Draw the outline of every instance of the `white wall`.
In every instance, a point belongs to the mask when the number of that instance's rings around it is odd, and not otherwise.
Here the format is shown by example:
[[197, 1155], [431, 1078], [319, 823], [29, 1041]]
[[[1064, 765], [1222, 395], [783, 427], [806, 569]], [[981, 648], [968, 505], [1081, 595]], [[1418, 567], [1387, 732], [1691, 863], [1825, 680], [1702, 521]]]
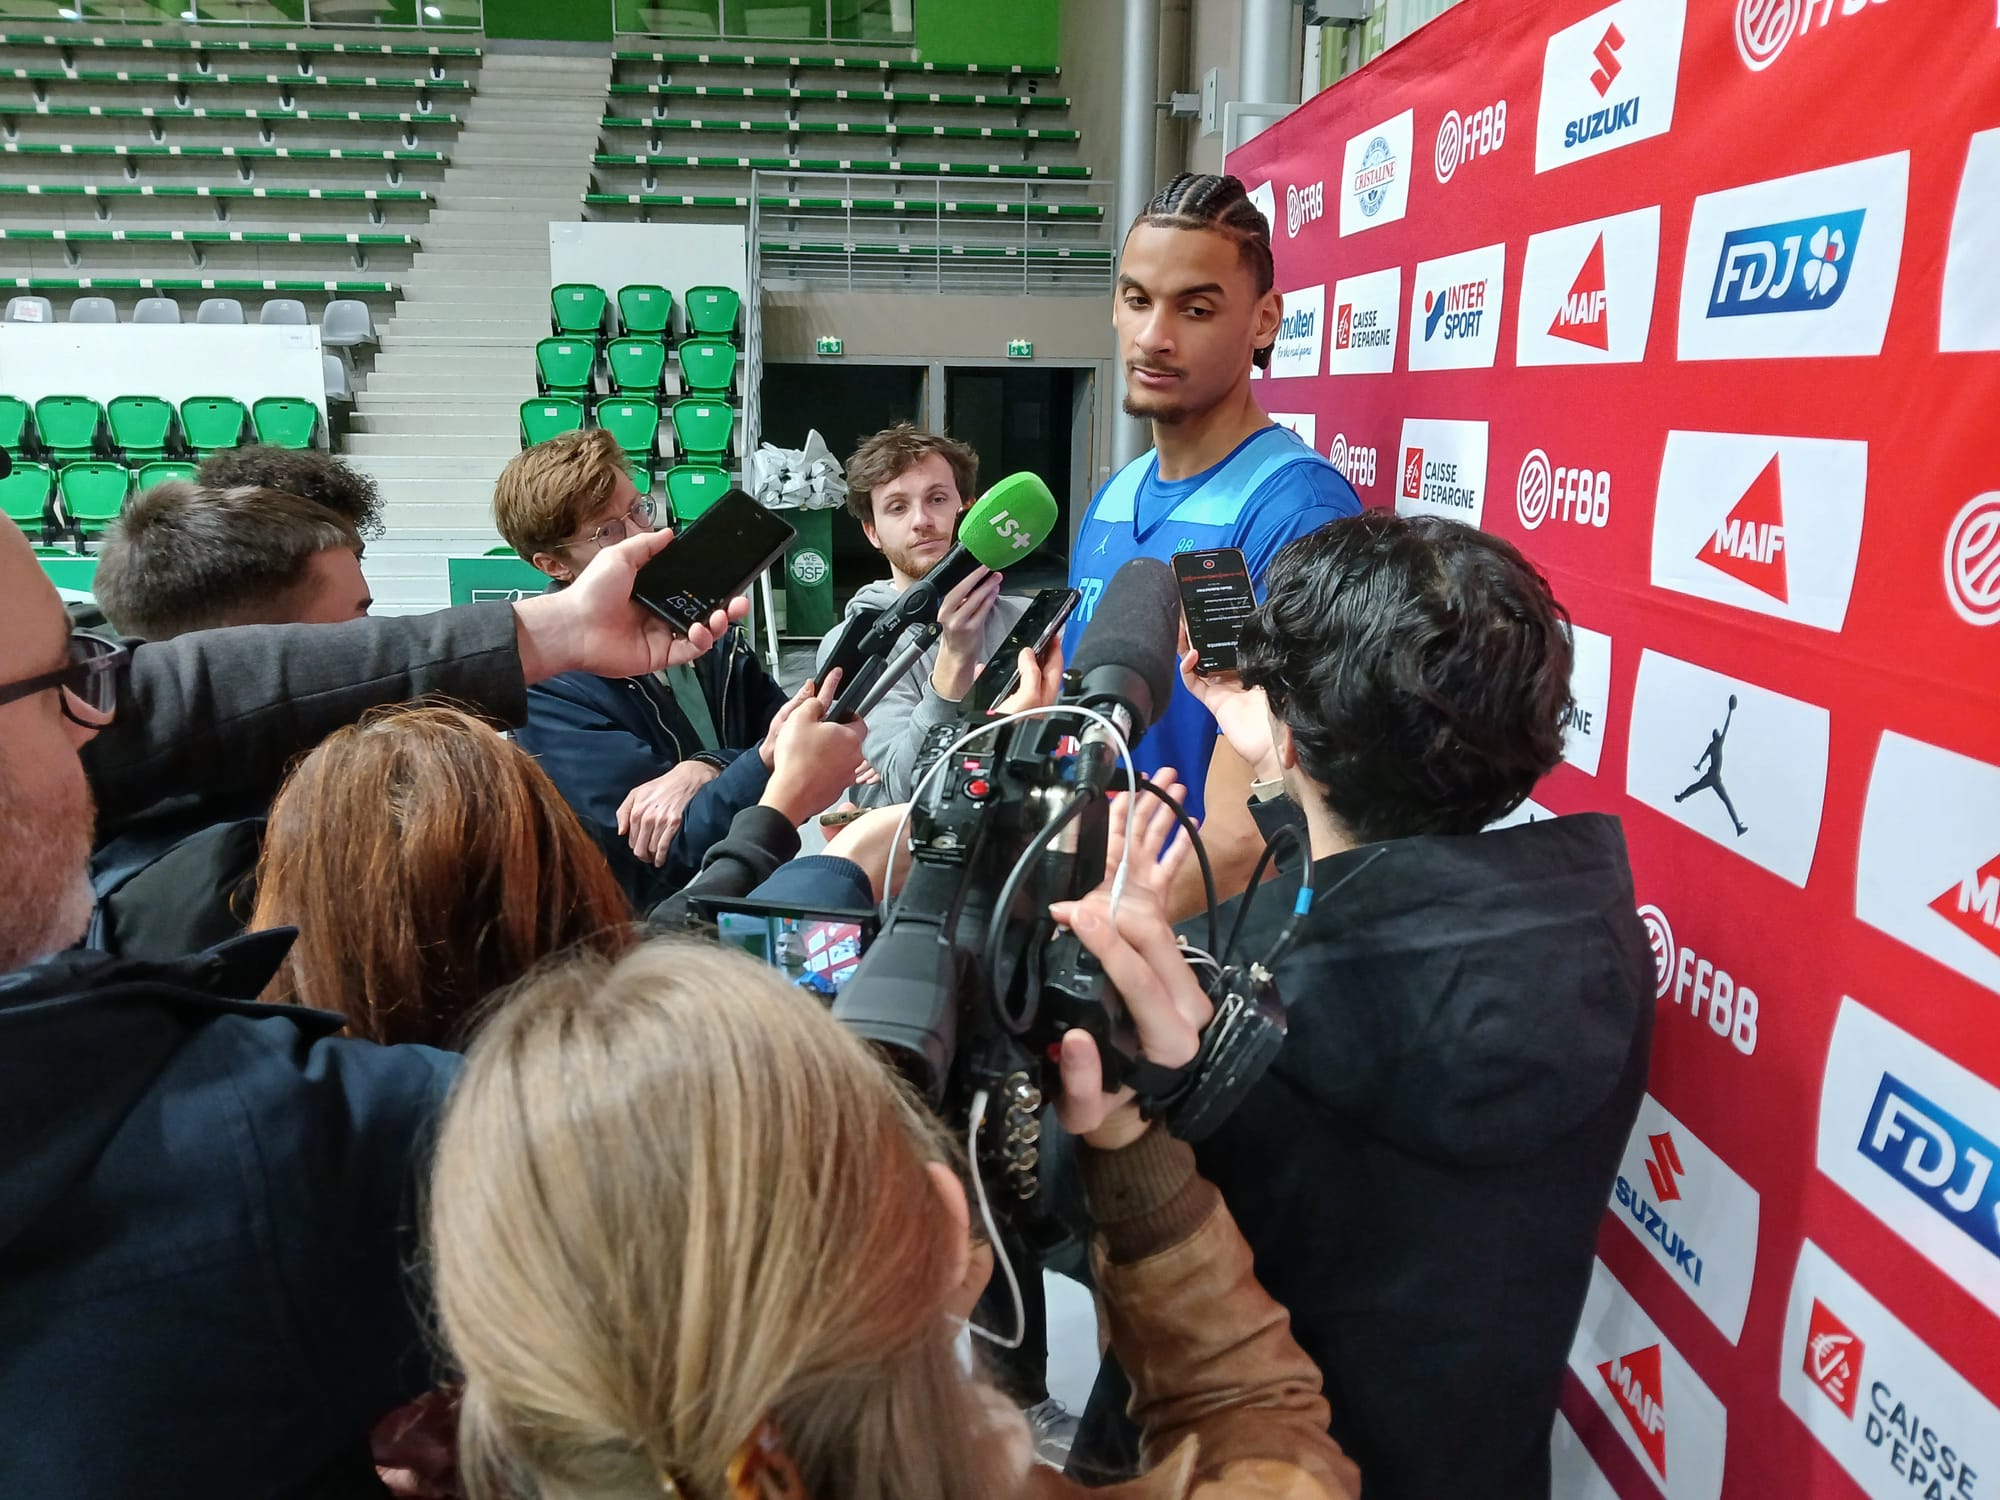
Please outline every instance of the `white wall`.
[[664, 285], [674, 296], [676, 329], [681, 326], [680, 308], [686, 290], [693, 285], [721, 285], [736, 291], [747, 302], [749, 296], [746, 234], [742, 226], [573, 222], [550, 223], [550, 285], [568, 282], [596, 284], [614, 298], [620, 287], [631, 284]]
[[0, 391], [30, 402], [48, 395], [79, 395], [105, 402], [118, 395], [153, 395], [176, 403], [195, 396], [228, 396], [249, 404], [266, 395], [308, 398], [326, 415], [320, 334], [316, 327], [246, 325], [38, 324], [0, 323]]

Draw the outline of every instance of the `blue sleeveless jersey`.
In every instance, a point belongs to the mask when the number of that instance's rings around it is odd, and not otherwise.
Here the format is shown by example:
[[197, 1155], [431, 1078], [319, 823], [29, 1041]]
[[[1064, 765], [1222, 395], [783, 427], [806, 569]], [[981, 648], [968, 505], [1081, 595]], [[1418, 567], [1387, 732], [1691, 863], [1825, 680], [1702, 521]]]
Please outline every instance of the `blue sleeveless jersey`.
[[[1218, 464], [1183, 481], [1160, 481], [1156, 452], [1146, 453], [1116, 473], [1095, 495], [1077, 534], [1070, 569], [1070, 583], [1082, 596], [1064, 632], [1064, 656], [1071, 661], [1108, 578], [1131, 557], [1150, 556], [1166, 561], [1179, 552], [1234, 546], [1244, 552], [1251, 578], [1259, 584], [1273, 556], [1286, 543], [1340, 517], [1358, 514], [1361, 506], [1351, 486], [1330, 463], [1285, 428], [1273, 425], [1255, 432]], [[1196, 818], [1203, 816], [1203, 791], [1216, 733], [1215, 722], [1198, 700], [1177, 683], [1170, 709], [1147, 731], [1133, 758], [1145, 774], [1172, 765], [1188, 785], [1187, 809]]]

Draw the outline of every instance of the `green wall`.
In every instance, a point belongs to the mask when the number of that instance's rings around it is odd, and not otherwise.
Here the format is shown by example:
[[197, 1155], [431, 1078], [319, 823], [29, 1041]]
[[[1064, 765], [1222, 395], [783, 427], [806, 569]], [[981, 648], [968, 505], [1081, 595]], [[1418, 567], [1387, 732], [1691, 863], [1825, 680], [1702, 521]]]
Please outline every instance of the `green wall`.
[[[1042, 66], [1059, 63], [1058, 46], [1060, 0], [915, 0], [916, 41], [923, 60], [935, 63], [1013, 63]], [[1106, 4], [1112, 0], [1073, 0], [1083, 4]], [[488, 0], [489, 29], [494, 0]]]
[[612, 36], [612, 0], [484, 0], [485, 33], [488, 37], [572, 41], [609, 41]]

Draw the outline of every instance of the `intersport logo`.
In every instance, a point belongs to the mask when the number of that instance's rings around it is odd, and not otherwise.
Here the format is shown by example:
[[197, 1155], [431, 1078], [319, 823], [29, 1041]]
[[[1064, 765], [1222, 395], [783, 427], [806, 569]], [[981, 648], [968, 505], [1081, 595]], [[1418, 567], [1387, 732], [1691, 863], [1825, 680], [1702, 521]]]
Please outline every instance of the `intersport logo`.
[[1324, 327], [1325, 285], [1321, 284], [1283, 293], [1283, 313], [1268, 372], [1271, 378], [1314, 376], [1320, 373]]
[[1516, 362], [1520, 367], [1636, 363], [1644, 358], [1649, 340], [1656, 286], [1660, 216], [1658, 205], [1619, 215], [1578, 223], [1530, 236], [1526, 246], [1516, 326]]
[[1861, 441], [1670, 430], [1665, 448], [1655, 510], [1650, 579], [1656, 586], [1722, 604], [1834, 632], [1842, 630], [1860, 551], [1866, 498], [1867, 444]]
[[1546, 44], [1536, 134], [1536, 173], [1540, 173], [1667, 133], [1673, 122], [1686, 12], [1685, 0], [1622, 0], [1553, 35]]
[[1481, 524], [1486, 481], [1488, 426], [1487, 422], [1409, 418], [1403, 422], [1398, 463], [1399, 478], [1395, 509], [1401, 515], [1435, 515], [1477, 526]]
[[1940, 348], [1942, 352], [2000, 351], [2000, 278], [1994, 275], [1995, 251], [2000, 245], [2000, 127], [1975, 133], [1970, 139], [1952, 219], [1943, 278], [1940, 317]]
[[1324, 212], [1324, 181], [1317, 181], [1306, 186], [1288, 185], [1287, 192], [1286, 225], [1288, 238], [1295, 238], [1303, 227], [1320, 219]]
[[1971, 1500], [1979, 1494], [1978, 1480], [2000, 1469], [2000, 1411], [1891, 1313], [1811, 1239], [1803, 1241], [1789, 1296], [1780, 1364], [1780, 1398], [1865, 1494], [1876, 1500], [1935, 1495], [1940, 1500]]
[[1706, 1020], [1710, 1032], [1746, 1057], [1754, 1054], [1762, 1003], [1756, 990], [1717, 962], [1697, 951], [1691, 943], [1678, 942], [1669, 919], [1659, 905], [1645, 904], [1636, 909], [1646, 931], [1656, 968], [1656, 999], [1665, 1000], [1670, 994], [1677, 1010], [1684, 1007], [1692, 1020]]
[[1680, 302], [1678, 354], [1684, 360], [1879, 355], [1895, 298], [1905, 226], [1909, 152], [1901, 152], [1704, 195], [1696, 200], [1691, 217]]
[[1864, 807], [1856, 879], [1856, 917], [1975, 982], [2000, 994], [2000, 767], [1887, 730], [1877, 748]]
[[1600, 530], [1608, 524], [1611, 498], [1611, 475], [1607, 469], [1553, 464], [1544, 450], [1536, 447], [1524, 457], [1516, 482], [1517, 516], [1526, 530], [1538, 530], [1545, 522]]
[[1822, 1081], [1817, 1140], [1818, 1169], [1992, 1312], [2000, 1315], [2000, 1089], [1938, 1052], [1851, 997], [1843, 997]]
[[[1734, 22], [1734, 37], [1741, 61], [1750, 70], [1758, 73], [1770, 67], [1793, 39], [1804, 35], [1816, 25], [1823, 29], [1835, 18], [1834, 0], [1737, 0]], [[1837, 14], [1842, 18], [1858, 14], [1873, 4], [1882, 4], [1885, 0], [1840, 0]]]
[[1722, 1404], [1601, 1261], [1595, 1261], [1583, 1311], [1568, 1360], [1571, 1371], [1668, 1500], [1719, 1500], [1728, 1423]]
[[1409, 369], [1414, 370], [1492, 368], [1498, 351], [1506, 245], [1502, 243], [1419, 263], [1413, 275]]
[[1335, 282], [1332, 296], [1334, 329], [1327, 367], [1328, 375], [1383, 374], [1393, 372], [1401, 301], [1401, 267], [1390, 268], [1344, 278]]
[[1499, 150], [1506, 140], [1507, 102], [1503, 99], [1461, 115], [1457, 110], [1447, 110], [1440, 121], [1433, 152], [1434, 171], [1439, 184], [1448, 184], [1460, 166]]
[[1348, 139], [1344, 150], [1340, 192], [1339, 233], [1341, 237], [1403, 219], [1407, 210], [1414, 129], [1414, 110], [1407, 110]]
[[1826, 709], [1649, 649], [1642, 652], [1631, 713], [1627, 773], [1627, 794], [1696, 833], [1803, 889], [1810, 872], [1822, 819], [1831, 721]]
[[1612, 643], [1609, 635], [1574, 624], [1569, 628], [1572, 642], [1571, 703], [1562, 718], [1564, 760], [1589, 775], [1596, 776], [1601, 759], [1610, 693]]
[[1760, 1195], [1697, 1135], [1648, 1093], [1643, 1099], [1612, 1190], [1612, 1216], [1628, 1229], [1733, 1345], [1740, 1338], [1754, 1276]]
[[1378, 472], [1378, 456], [1376, 447], [1350, 442], [1344, 433], [1337, 433], [1329, 446], [1328, 456], [1334, 466], [1357, 491], [1376, 485]]

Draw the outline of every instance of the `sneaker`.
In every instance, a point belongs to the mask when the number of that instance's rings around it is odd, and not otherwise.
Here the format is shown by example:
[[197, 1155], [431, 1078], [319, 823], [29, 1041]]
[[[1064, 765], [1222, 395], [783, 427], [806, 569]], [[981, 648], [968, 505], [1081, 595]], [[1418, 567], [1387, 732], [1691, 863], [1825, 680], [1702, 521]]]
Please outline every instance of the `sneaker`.
[[1066, 1464], [1078, 1430], [1078, 1419], [1057, 1399], [1051, 1397], [1025, 1409], [1023, 1413], [1030, 1427], [1037, 1461], [1061, 1470]]

